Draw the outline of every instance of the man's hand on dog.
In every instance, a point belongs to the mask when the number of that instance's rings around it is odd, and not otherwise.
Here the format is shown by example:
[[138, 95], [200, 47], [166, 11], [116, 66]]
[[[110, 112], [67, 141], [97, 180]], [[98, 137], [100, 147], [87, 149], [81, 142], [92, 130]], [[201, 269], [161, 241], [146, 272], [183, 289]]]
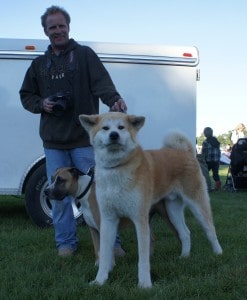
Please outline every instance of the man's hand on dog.
[[115, 112], [121, 112], [126, 113], [127, 111], [127, 106], [124, 100], [122, 99], [118, 99], [120, 100], [116, 101], [110, 109], [110, 111]]

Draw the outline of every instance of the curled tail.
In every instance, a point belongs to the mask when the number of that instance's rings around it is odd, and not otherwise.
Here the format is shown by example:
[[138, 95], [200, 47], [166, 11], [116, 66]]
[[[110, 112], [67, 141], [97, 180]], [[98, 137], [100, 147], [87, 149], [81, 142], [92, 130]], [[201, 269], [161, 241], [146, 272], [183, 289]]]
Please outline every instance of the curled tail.
[[175, 131], [177, 132], [170, 132], [165, 138], [163, 145], [163, 147], [167, 147], [169, 148], [187, 151], [193, 153], [195, 156], [196, 154], [195, 148], [187, 137], [182, 133]]

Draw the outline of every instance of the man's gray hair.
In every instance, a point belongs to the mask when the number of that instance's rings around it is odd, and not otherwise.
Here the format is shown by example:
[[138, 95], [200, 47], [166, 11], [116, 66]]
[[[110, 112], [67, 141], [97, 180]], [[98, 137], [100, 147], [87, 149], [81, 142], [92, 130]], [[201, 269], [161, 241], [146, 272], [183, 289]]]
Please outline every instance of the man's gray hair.
[[52, 15], [58, 13], [62, 13], [64, 16], [67, 24], [69, 25], [71, 20], [70, 17], [70, 16], [66, 10], [58, 6], [52, 6], [48, 8], [47, 8], [45, 12], [41, 17], [41, 23], [44, 29], [46, 29], [46, 20], [49, 15]]

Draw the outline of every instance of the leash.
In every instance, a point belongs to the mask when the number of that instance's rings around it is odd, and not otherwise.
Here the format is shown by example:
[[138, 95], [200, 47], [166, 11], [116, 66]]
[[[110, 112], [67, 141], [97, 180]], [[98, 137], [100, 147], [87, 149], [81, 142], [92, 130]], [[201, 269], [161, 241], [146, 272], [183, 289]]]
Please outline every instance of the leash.
[[81, 199], [86, 195], [90, 188], [93, 182], [94, 176], [94, 170], [95, 169], [91, 168], [86, 175], [90, 176], [91, 178], [88, 184], [85, 189], [76, 199], [80, 200]]

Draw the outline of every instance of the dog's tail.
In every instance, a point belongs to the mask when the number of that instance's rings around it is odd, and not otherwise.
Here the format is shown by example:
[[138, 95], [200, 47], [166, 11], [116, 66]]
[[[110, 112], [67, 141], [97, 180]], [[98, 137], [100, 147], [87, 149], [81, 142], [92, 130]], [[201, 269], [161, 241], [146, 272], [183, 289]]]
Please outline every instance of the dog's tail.
[[167, 147], [169, 148], [181, 150], [190, 152], [196, 155], [195, 146], [193, 146], [189, 139], [183, 133], [176, 131], [177, 132], [172, 132], [168, 133], [164, 140], [163, 147]]

